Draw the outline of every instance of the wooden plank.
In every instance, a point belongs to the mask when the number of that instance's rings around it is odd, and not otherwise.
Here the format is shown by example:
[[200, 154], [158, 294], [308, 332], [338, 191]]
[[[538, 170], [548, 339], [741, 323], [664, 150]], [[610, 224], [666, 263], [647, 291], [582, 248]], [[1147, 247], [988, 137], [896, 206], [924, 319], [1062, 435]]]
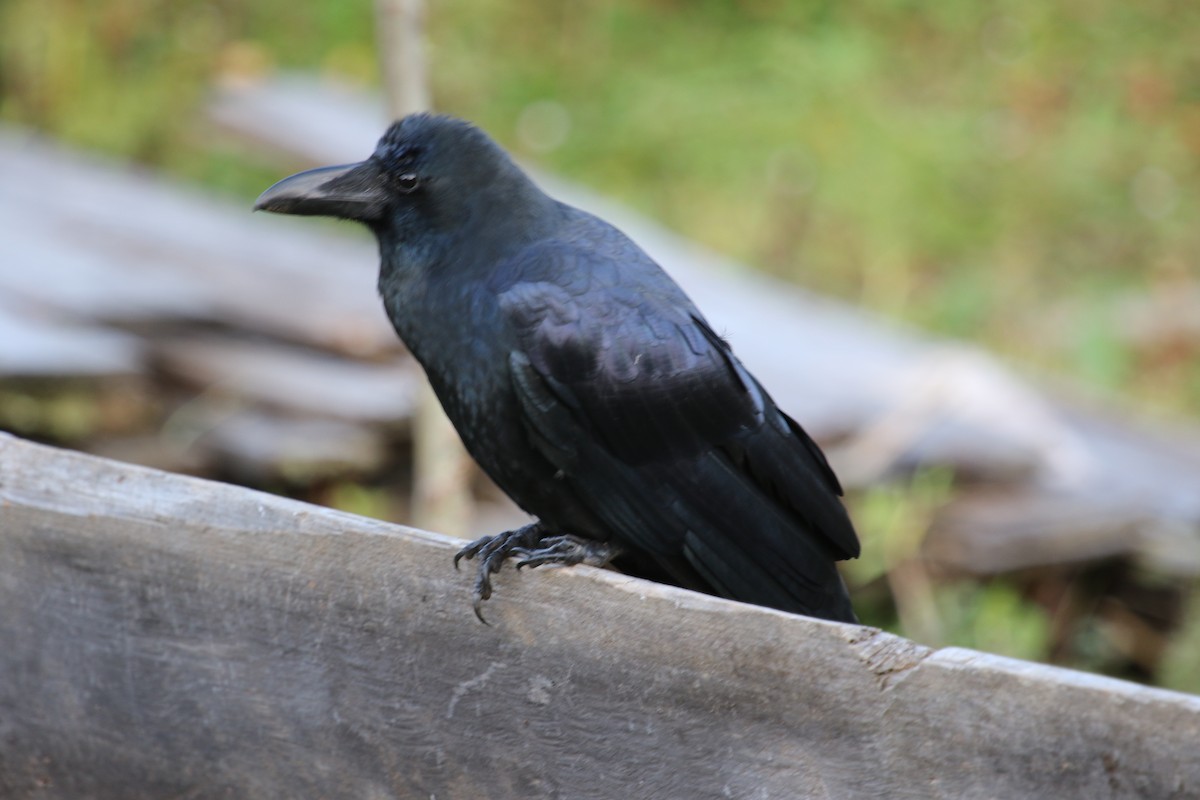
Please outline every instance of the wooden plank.
[[23, 303], [66, 311], [86, 320], [129, 322], [195, 320], [265, 333], [275, 337], [356, 355], [374, 355], [402, 351], [375, 295], [376, 248], [367, 236], [330, 237], [300, 221], [258, 215], [138, 172], [100, 163], [15, 130], [0, 130], [0, 211], [6, 222], [0, 242], [0, 292]]
[[963, 573], [992, 574], [1034, 566], [1074, 563], [1133, 554], [1163, 573], [1186, 577], [1200, 575], [1200, 437], [1191, 429], [1120, 419], [1080, 404], [1071, 424], [1087, 444], [1089, 456], [1059, 482], [1028, 482], [979, 488], [962, 494], [947, 506], [922, 547], [926, 557]]
[[0, 436], [0, 760], [0, 796], [124, 798], [175, 796], [593, 798], [1186, 798], [1200, 793], [1200, 698], [957, 649], [933, 651], [873, 629], [823, 622], [730, 602], [587, 568], [500, 574], [487, 628], [475, 621], [466, 598], [471, 575], [453, 572], [449, 558], [460, 542], [224, 485], [133, 467]]
[[406, 423], [415, 408], [420, 379], [419, 368], [410, 358], [393, 358], [378, 364], [354, 361], [307, 349], [292, 347], [272, 342], [256, 342], [234, 337], [195, 336], [162, 339], [149, 346], [156, 367], [172, 376], [192, 384], [285, 411], [395, 426]]
[[10, 303], [0, 302], [0, 376], [7, 378], [87, 377], [92, 378], [128, 377], [139, 373], [142, 365], [142, 350], [136, 338], [93, 325], [65, 323], [58, 319], [42, 317], [31, 313], [29, 309], [19, 310]]
[[366, 425], [336, 419], [296, 418], [254, 411], [241, 410], [221, 417], [199, 437], [196, 445], [214, 454], [213, 462], [221, 465], [222, 474], [235, 476], [239, 483], [267, 485], [280, 478], [299, 483], [311, 483], [329, 476], [345, 478], [346, 474], [363, 475], [379, 470], [386, 461], [387, 448], [381, 432]]

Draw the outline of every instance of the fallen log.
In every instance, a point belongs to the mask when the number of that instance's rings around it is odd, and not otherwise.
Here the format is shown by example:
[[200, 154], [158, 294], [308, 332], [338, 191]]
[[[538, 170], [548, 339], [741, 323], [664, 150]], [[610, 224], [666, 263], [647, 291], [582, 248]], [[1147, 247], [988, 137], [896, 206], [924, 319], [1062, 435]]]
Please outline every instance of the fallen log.
[[314, 254], [307, 239], [294, 237], [287, 229], [266, 227], [247, 207], [239, 207], [172, 184], [143, 172], [118, 168], [44, 141], [25, 131], [0, 128], [0, 208], [7, 226], [0, 244], [0, 291], [6, 299], [32, 308], [45, 308], [86, 321], [138, 326], [162, 322], [193, 322], [243, 330], [362, 357], [403, 352], [375, 297], [375, 247], [364, 237], [322, 237], [326, 246]]
[[0, 437], [0, 796], [17, 798], [260, 797], [878, 798], [1184, 798], [1200, 793], [1200, 698], [956, 648], [935, 651], [874, 629], [819, 621], [701, 595], [590, 568], [501, 573], [486, 627], [475, 621], [467, 599], [471, 576], [449, 566], [458, 541], [242, 489]]
[[138, 373], [141, 352], [136, 338], [94, 325], [64, 324], [52, 315], [48, 318], [14, 308], [10, 304], [0, 303], [0, 367], [0, 376], [12, 379], [33, 378], [124, 378]]

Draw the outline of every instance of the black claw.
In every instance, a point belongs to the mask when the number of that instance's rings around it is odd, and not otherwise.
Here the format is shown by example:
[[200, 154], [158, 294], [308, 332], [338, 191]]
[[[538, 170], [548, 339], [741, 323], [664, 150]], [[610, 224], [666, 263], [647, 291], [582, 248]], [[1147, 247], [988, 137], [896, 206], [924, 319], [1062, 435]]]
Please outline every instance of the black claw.
[[516, 569], [519, 570], [524, 567], [528, 567], [532, 569], [555, 560], [553, 557], [535, 557], [531, 556], [522, 559], [516, 563]]
[[492, 541], [494, 537], [485, 536], [475, 540], [456, 553], [453, 560], [456, 571], [459, 567], [459, 563], [461, 559], [471, 560]]
[[456, 570], [461, 559], [479, 559], [472, 595], [472, 604], [477, 618], [485, 624], [489, 624], [482, 614], [482, 604], [492, 596], [491, 575], [499, 572], [504, 562], [511, 557], [517, 557], [516, 570], [527, 566], [532, 569], [545, 564], [573, 565], [583, 563], [602, 567], [621, 551], [615, 545], [583, 539], [568, 535], [549, 535], [539, 522], [493, 536], [485, 536], [470, 543], [453, 557]]
[[491, 575], [499, 572], [505, 560], [515, 552], [532, 546], [541, 540], [544, 532], [539, 522], [515, 530], [506, 532], [493, 536], [485, 536], [472, 542], [456, 553], [453, 560], [457, 570], [462, 559], [472, 560], [478, 557], [478, 565], [472, 595], [472, 605], [478, 619], [485, 624], [490, 625], [482, 614], [482, 605], [492, 594]]

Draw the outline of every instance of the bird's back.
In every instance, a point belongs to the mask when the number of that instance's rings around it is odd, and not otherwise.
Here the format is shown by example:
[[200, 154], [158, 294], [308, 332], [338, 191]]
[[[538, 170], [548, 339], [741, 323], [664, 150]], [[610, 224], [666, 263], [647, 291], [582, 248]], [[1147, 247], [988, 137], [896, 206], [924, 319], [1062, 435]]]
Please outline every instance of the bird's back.
[[[600, 525], [646, 567], [663, 571], [679, 583], [737, 599], [816, 616], [847, 620], [855, 619], [833, 561], [858, 555], [858, 540], [838, 496], [842, 491], [818, 447], [774, 402], [709, 326], [682, 290], [639, 248], [610, 225], [576, 210], [566, 216], [561, 234], [538, 241], [495, 271], [490, 287], [515, 335], [509, 362], [524, 432], [541, 458], [554, 467], [555, 487], [585, 517], [577, 527]], [[570, 530], [573, 519], [555, 519], [555, 523]], [[541, 516], [535, 502], [522, 504]]]

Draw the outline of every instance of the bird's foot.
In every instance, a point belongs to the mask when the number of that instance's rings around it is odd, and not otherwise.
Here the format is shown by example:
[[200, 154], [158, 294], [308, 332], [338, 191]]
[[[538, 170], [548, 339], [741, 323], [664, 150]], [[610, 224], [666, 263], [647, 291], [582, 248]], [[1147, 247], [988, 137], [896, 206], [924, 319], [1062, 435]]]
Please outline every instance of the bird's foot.
[[492, 596], [491, 576], [498, 571], [508, 558], [514, 556], [520, 557], [517, 568], [528, 566], [532, 568], [548, 564], [573, 565], [582, 563], [594, 566], [605, 566], [620, 553], [620, 549], [614, 545], [584, 539], [568, 535], [550, 535], [539, 521], [517, 529], [479, 538], [460, 550], [453, 559], [457, 570], [460, 559], [479, 559], [472, 597], [475, 614], [484, 624], [488, 624], [482, 613], [482, 603]]
[[461, 559], [471, 560], [479, 556], [479, 563], [472, 594], [473, 606], [476, 615], [483, 624], [488, 624], [482, 613], [482, 603], [492, 596], [491, 575], [499, 571], [504, 562], [515, 550], [536, 547], [546, 532], [539, 521], [516, 529], [489, 536], [484, 536], [472, 542], [457, 553], [454, 557], [454, 563], [456, 570]]
[[553, 535], [541, 539], [536, 548], [521, 546], [513, 549], [512, 554], [522, 558], [516, 565], [518, 570], [523, 567], [535, 568], [547, 564], [570, 566], [582, 564], [598, 567], [605, 567], [622, 551], [614, 544], [585, 539], [569, 535]]

